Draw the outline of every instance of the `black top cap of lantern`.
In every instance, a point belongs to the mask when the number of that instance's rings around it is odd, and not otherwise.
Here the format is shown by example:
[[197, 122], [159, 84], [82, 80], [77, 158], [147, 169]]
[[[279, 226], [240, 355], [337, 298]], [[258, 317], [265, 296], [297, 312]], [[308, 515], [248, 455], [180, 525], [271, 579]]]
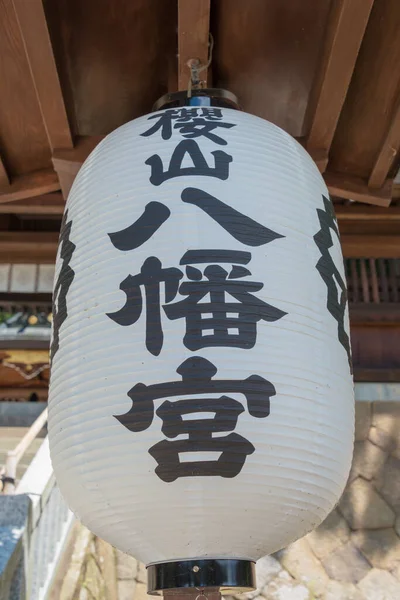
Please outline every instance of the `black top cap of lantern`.
[[198, 590], [214, 590], [229, 593], [242, 593], [251, 591], [256, 588], [255, 577], [255, 563], [246, 560], [230, 559], [200, 559], [196, 560], [186, 560], [156, 564], [148, 566], [148, 593], [154, 595], [170, 590], [194, 588]]
[[228, 108], [240, 110], [240, 108], [237, 97], [229, 91], [217, 88], [207, 88], [203, 89], [192, 89], [190, 97], [187, 91], [182, 91], [166, 94], [156, 101], [152, 108], [153, 112], [161, 110], [187, 106], [210, 106]]

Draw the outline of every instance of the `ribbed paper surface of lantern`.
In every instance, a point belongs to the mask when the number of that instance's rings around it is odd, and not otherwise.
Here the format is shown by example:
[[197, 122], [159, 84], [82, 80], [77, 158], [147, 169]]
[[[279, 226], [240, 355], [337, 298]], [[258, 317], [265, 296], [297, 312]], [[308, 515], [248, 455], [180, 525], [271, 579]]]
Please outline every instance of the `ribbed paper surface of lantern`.
[[[56, 267], [55, 324], [49, 405], [49, 431], [52, 461], [59, 486], [70, 507], [88, 528], [118, 548], [147, 563], [198, 557], [256, 559], [281, 548], [318, 525], [337, 502], [347, 479], [352, 454], [354, 407], [347, 343], [348, 316], [340, 283], [345, 280], [340, 245], [332, 218], [328, 192], [316, 166], [303, 148], [281, 129], [255, 116], [222, 108], [219, 126], [196, 138], [173, 117], [169, 127], [148, 133], [164, 112], [131, 121], [106, 137], [88, 158], [76, 178], [68, 200]], [[191, 149], [173, 165], [174, 176], [160, 181], [159, 160], [166, 174], [176, 148]], [[210, 302], [210, 296], [195, 296], [213, 282], [215, 313], [201, 311], [201, 303]], [[203, 420], [213, 420], [215, 430], [196, 445], [196, 428], [207, 427]], [[191, 401], [198, 412], [177, 417], [176, 402]], [[191, 417], [193, 432], [177, 433], [177, 429]], [[197, 329], [193, 325], [193, 317], [210, 320], [208, 330], [197, 320]], [[206, 161], [194, 165], [193, 148]], [[140, 405], [143, 388], [150, 394]], [[172, 445], [181, 440], [180, 455]], [[226, 313], [218, 302], [230, 303]], [[256, 390], [256, 401], [245, 396]], [[150, 277], [146, 292], [143, 282]]]

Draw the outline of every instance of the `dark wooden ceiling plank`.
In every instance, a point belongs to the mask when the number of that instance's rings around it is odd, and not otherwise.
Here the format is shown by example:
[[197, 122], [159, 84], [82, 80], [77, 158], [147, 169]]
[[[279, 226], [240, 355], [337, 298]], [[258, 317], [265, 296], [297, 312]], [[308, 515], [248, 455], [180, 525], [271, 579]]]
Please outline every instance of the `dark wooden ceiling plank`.
[[319, 150], [328, 154], [355, 66], [358, 54], [368, 21], [374, 0], [337, 0], [332, 3], [331, 12], [329, 16], [323, 54], [310, 97], [306, 115], [306, 122], [309, 128], [306, 145], [307, 149], [312, 153]]
[[9, 177], [3, 161], [0, 155], [0, 191], [9, 187], [10, 183]]
[[[210, 0], [178, 0], [178, 84], [180, 90], [187, 90], [190, 77], [190, 69], [187, 62], [191, 59], [198, 59], [202, 66], [208, 62], [209, 46], [210, 3]], [[207, 82], [207, 70], [203, 70], [200, 75], [201, 80]]]
[[43, 0], [13, 0], [14, 5], [20, 29], [31, 74], [38, 100], [43, 120], [50, 146], [53, 150], [57, 148], [73, 148], [73, 142], [66, 111], [62, 92], [43, 6]]
[[341, 236], [341, 242], [343, 254], [345, 258], [400, 258], [400, 239], [398, 235], [368, 235], [346, 234]]
[[383, 185], [391, 169], [397, 154], [400, 148], [400, 103], [399, 101], [394, 115], [384, 138], [383, 142], [369, 178], [368, 185], [373, 188], [378, 188]]
[[0, 192], [0, 203], [4, 203], [16, 201], [60, 190], [60, 184], [56, 173], [51, 169], [46, 169], [37, 171], [24, 175], [19, 176], [14, 179], [7, 190]]
[[59, 192], [55, 192], [35, 197], [28, 198], [5, 203], [0, 203], [0, 214], [36, 215], [63, 215], [65, 204], [62, 194]]
[[339, 173], [335, 173], [327, 171], [324, 175], [325, 182], [329, 190], [332, 195], [357, 201], [384, 207], [390, 205], [392, 196], [393, 180], [386, 180], [385, 184], [379, 189], [369, 188], [367, 184], [363, 179]]
[[10, 179], [22, 174], [51, 166], [51, 155], [47, 137], [30, 72], [17, 19], [12, 0], [2, 0], [0, 4], [1, 8], [0, 25], [0, 68], [1, 78], [0, 82], [1, 92], [0, 114], [1, 152]]
[[382, 147], [382, 141], [389, 129], [399, 101], [400, 71], [399, 67], [400, 61], [400, 4], [398, 0], [375, 0], [359, 53], [356, 66], [336, 130], [330, 153], [329, 169], [336, 172], [351, 173], [368, 181]]
[[213, 85], [227, 89], [236, 94], [245, 111], [273, 122], [297, 138], [307, 134], [304, 118], [319, 58], [331, 4], [331, 0], [320, 0], [313, 2], [298, 0], [279, 1], [275, 0], [218, 0], [212, 3], [211, 18], [211, 30], [215, 39], [212, 67]]
[[45, 5], [47, 19], [52, 38], [65, 100], [75, 135], [87, 135], [107, 134], [128, 121], [150, 112], [153, 103], [169, 91], [169, 65], [177, 62], [177, 0], [52, 0], [46, 0]]

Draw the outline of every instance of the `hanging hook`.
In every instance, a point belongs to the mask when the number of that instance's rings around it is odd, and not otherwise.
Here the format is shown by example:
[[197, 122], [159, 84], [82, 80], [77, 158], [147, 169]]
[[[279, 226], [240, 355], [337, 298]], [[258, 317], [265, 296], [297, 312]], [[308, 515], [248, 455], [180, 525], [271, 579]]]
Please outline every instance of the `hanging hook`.
[[209, 33], [209, 52], [207, 61], [203, 66], [197, 58], [190, 59], [187, 63], [190, 69], [190, 77], [188, 83], [187, 97], [190, 98], [192, 95], [192, 90], [201, 89], [203, 82], [200, 81], [200, 73], [208, 69], [211, 64], [213, 55], [214, 40], [212, 35], [213, 34]]

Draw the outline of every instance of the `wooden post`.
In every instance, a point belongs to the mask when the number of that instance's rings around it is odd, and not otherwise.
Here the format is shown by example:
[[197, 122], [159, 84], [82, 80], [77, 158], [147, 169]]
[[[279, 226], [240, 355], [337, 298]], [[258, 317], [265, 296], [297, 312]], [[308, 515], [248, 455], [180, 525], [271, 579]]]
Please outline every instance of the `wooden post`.
[[[190, 68], [188, 62], [197, 59], [201, 65], [206, 64], [208, 59], [209, 45], [210, 0], [179, 0], [178, 5], [178, 82], [179, 90], [187, 90], [190, 74]], [[201, 73], [201, 78], [207, 86], [207, 69]]]

